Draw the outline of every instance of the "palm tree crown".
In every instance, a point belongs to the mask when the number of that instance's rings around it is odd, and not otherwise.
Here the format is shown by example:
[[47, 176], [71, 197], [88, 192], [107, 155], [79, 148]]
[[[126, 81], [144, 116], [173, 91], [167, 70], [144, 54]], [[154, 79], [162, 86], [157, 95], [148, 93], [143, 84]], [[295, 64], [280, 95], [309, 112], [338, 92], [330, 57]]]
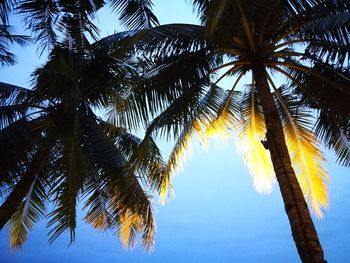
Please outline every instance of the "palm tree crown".
[[[9, 221], [12, 246], [21, 246], [27, 236], [27, 232], [40, 217], [46, 214], [46, 204], [53, 203], [55, 208], [49, 215], [50, 220], [48, 225], [52, 227], [50, 241], [55, 239], [68, 228], [73, 242], [76, 222], [76, 210], [79, 198], [84, 198], [88, 213], [84, 219], [98, 229], [120, 228], [120, 233], [125, 246], [133, 242], [136, 233], [142, 232], [146, 247], [152, 247], [154, 226], [150, 196], [145, 193], [138, 177], [142, 178], [144, 184], [151, 188], [157, 185], [161, 173], [162, 161], [158, 148], [151, 142], [147, 145], [141, 144], [141, 140], [131, 134], [123, 127], [116, 127], [103, 120], [95, 113], [121, 98], [124, 92], [138, 77], [134, 66], [125, 61], [110, 57], [104, 50], [98, 47], [91, 50], [89, 54], [82, 57], [66, 48], [58, 47], [51, 52], [49, 62], [34, 73], [34, 88], [29, 90], [1, 83], [1, 106], [1, 144], [6, 150], [2, 151], [1, 176], [1, 188], [6, 190], [9, 194], [3, 206], [13, 197], [19, 185], [23, 185], [23, 181], [28, 181], [25, 197]], [[17, 149], [21, 149], [22, 155], [18, 154]]]
[[[350, 98], [348, 70], [350, 5], [347, 1], [285, 1], [195, 0], [194, 4], [198, 10], [203, 26], [177, 24], [160, 26], [135, 35], [132, 39], [149, 54], [143, 61], [150, 67], [149, 82], [155, 87], [142, 90], [132, 96], [143, 96], [147, 102], [142, 105], [133, 105], [130, 109], [138, 107], [140, 111], [151, 112], [156, 117], [148, 127], [145, 140], [158, 134], [173, 134], [178, 140], [168, 162], [168, 175], [162, 187], [169, 188], [171, 171], [176, 167], [189, 139], [195, 135], [209, 135], [216, 131], [238, 130], [241, 152], [254, 177], [254, 184], [259, 191], [269, 192], [276, 175], [284, 198], [287, 213], [291, 222], [293, 235], [302, 259], [306, 262], [323, 262], [323, 254], [308, 211], [304, 209], [302, 190], [306, 200], [317, 216], [322, 216], [322, 209], [328, 206], [327, 184], [328, 176], [323, 166], [324, 157], [319, 147], [319, 139], [335, 150], [340, 164], [349, 165], [350, 150], [349, 123], [350, 113], [345, 101]], [[223, 90], [216, 85], [228, 75], [236, 78], [231, 89]], [[252, 82], [241, 92], [237, 91], [237, 85], [247, 73], [252, 73]], [[287, 78], [287, 85], [277, 87], [275, 78], [276, 74]], [[314, 235], [308, 237], [302, 226], [295, 223], [293, 218], [309, 226]], [[133, 121], [148, 123], [152, 117], [145, 114], [134, 117]], [[305, 238], [309, 247], [302, 248], [299, 237]], [[328, 100], [327, 95], [338, 98], [339, 104]], [[164, 98], [158, 104], [156, 98]], [[318, 252], [311, 252], [315, 247]]]
[[[26, 239], [29, 231], [40, 218], [47, 214], [47, 206], [54, 207], [53, 211], [49, 213], [50, 242], [68, 229], [74, 242], [76, 221], [76, 210], [81, 198], [85, 202], [84, 209], [88, 209], [85, 219], [94, 227], [102, 230], [109, 229], [118, 230], [124, 247], [134, 244], [136, 234], [141, 233], [146, 248], [152, 248], [155, 227], [150, 196], [145, 190], [156, 190], [161, 181], [162, 161], [159, 150], [152, 140], [145, 144], [124, 127], [111, 125], [100, 116], [104, 110], [114, 104], [122, 103], [124, 97], [140, 78], [137, 66], [126, 53], [111, 54], [112, 48], [121, 49], [118, 42], [131, 32], [121, 33], [113, 37], [113, 45], [108, 44], [109, 38], [102, 40], [91, 46], [85, 36], [86, 32], [96, 40], [99, 31], [92, 21], [99, 9], [105, 5], [105, 1], [49, 1], [27, 0], [17, 2], [5, 1], [0, 4], [0, 16], [6, 22], [11, 11], [24, 15], [27, 26], [34, 34], [35, 40], [43, 48], [49, 48], [50, 54], [48, 62], [33, 73], [33, 89], [28, 89], [1, 83], [0, 88], [1, 145], [5, 150], [1, 154], [3, 158], [0, 167], [1, 197], [5, 200], [1, 206], [1, 228], [7, 223], [11, 230], [11, 247], [20, 247]], [[120, 13], [122, 22], [131, 29], [148, 28], [158, 23], [151, 9], [152, 5], [150, 1], [109, 1], [110, 5]], [[4, 29], [1, 34], [12, 42], [26, 39], [10, 35]], [[12, 57], [7, 52], [9, 59], [0, 61], [9, 63]], [[6, 53], [5, 46], [1, 45], [1, 54]]]

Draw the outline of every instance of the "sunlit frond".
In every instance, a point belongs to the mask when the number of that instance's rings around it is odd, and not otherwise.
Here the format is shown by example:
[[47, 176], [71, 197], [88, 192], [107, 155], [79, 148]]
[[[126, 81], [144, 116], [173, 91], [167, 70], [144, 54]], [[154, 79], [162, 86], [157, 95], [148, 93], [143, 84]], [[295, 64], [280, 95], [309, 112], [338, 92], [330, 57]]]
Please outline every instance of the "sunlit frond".
[[[147, 249], [152, 249], [154, 242], [154, 236], [155, 226], [150, 198], [141, 185], [135, 170], [139, 169], [138, 165], [143, 166], [150, 166], [146, 169], [152, 169], [152, 164], [148, 161], [153, 157], [145, 156], [147, 157], [133, 160], [133, 153], [140, 147], [141, 140], [118, 128], [113, 129], [102, 126], [109, 132], [105, 132], [97, 123], [92, 122], [85, 123], [86, 127], [88, 145], [94, 145], [94, 147], [87, 147], [85, 150], [97, 171], [88, 176], [87, 182], [85, 186], [85, 193], [91, 193], [92, 195], [86, 202], [85, 207], [89, 207], [89, 211], [85, 219], [91, 224], [101, 230], [120, 228], [120, 217], [123, 217], [127, 210], [131, 216], [137, 215], [138, 221], [133, 223], [131, 226], [130, 236], [125, 232], [122, 243], [131, 245], [135, 241], [138, 234], [142, 234], [143, 245]], [[129, 158], [138, 163], [132, 166], [132, 162]], [[149, 145], [145, 144], [146, 150], [150, 150]], [[133, 144], [127, 148], [127, 143]], [[142, 156], [142, 152], [136, 154]], [[123, 144], [122, 147], [117, 144]]]
[[195, 137], [202, 142], [206, 141], [208, 137], [206, 133], [210, 126], [210, 124], [215, 118], [227, 95], [222, 89], [215, 85], [211, 85], [209, 89], [195, 107], [195, 112], [191, 115], [184, 115], [187, 117], [191, 117], [184, 123], [184, 127], [177, 138], [175, 146], [169, 156], [168, 161], [165, 167], [163, 177], [163, 183], [161, 189], [161, 198], [164, 203], [166, 195], [171, 188], [171, 179], [173, 174], [181, 171], [185, 163], [190, 156], [192, 148], [191, 141]]
[[269, 152], [268, 150], [264, 148], [262, 141], [265, 140], [266, 129], [261, 107], [259, 104], [254, 86], [250, 85], [246, 88], [243, 97], [241, 106], [242, 118], [240, 128], [238, 129], [237, 142], [237, 148], [240, 155], [241, 155], [253, 178], [253, 185], [258, 192], [267, 194], [271, 192], [275, 180], [275, 176]]
[[153, 248], [154, 243], [155, 225], [150, 197], [141, 186], [135, 175], [131, 174], [127, 176], [116, 178], [110, 178], [110, 182], [108, 184], [108, 192], [111, 197], [109, 204], [109, 209], [113, 219], [112, 224], [119, 229], [122, 228], [119, 232], [122, 244], [127, 245], [133, 245], [138, 234], [142, 234], [142, 242], [145, 249], [149, 250]]
[[[112, 218], [108, 210], [108, 204], [109, 198], [106, 192], [102, 189], [98, 189], [89, 197], [84, 206], [84, 209], [88, 207], [89, 207], [89, 210], [85, 217], [85, 221], [89, 224], [96, 229], [103, 231], [108, 229], [112, 224]], [[93, 184], [97, 185], [100, 183], [96, 182]]]
[[178, 138], [174, 147], [170, 154], [164, 170], [163, 179], [160, 190], [160, 195], [161, 201], [164, 205], [165, 200], [171, 189], [171, 179], [174, 173], [182, 171], [184, 165], [190, 156], [192, 149], [191, 145], [191, 141], [193, 137], [200, 127], [199, 124], [194, 121], [186, 126]]
[[203, 136], [205, 140], [214, 137], [218, 139], [225, 140], [229, 139], [232, 134], [232, 130], [238, 126], [239, 120], [239, 114], [237, 94], [241, 94], [235, 91], [235, 89], [241, 79], [244, 75], [243, 71], [238, 77], [233, 86], [231, 90], [227, 91], [224, 98], [223, 97], [223, 102], [216, 113], [216, 117], [212, 120], [210, 122], [207, 126]]
[[119, 230], [119, 234], [121, 243], [123, 247], [127, 249], [128, 248], [133, 246], [135, 242], [135, 237], [137, 233], [142, 231], [142, 217], [134, 213], [133, 213], [129, 210], [127, 210], [127, 211], [119, 216], [119, 226], [120, 224]]
[[348, 106], [349, 92], [343, 92], [348, 89], [350, 77], [348, 69], [339, 68], [319, 61], [314, 64], [312, 69], [322, 75], [322, 79], [317, 76], [314, 76], [301, 71], [290, 69], [285, 73], [289, 78], [293, 80], [290, 85], [293, 90], [293, 92], [301, 96], [301, 105], [318, 110], [318, 117], [314, 131], [317, 138], [323, 142], [329, 149], [334, 149], [337, 156], [337, 161], [341, 164], [347, 166], [350, 164], [350, 135], [348, 131], [350, 120], [350, 109]]
[[323, 216], [322, 208], [327, 208], [329, 204], [327, 183], [328, 181], [328, 177], [327, 172], [324, 167], [325, 163], [325, 158], [320, 148], [320, 144], [311, 130], [311, 126], [310, 124], [312, 117], [309, 111], [302, 107], [299, 107], [298, 101], [287, 93], [286, 88], [281, 92], [275, 88], [275, 93], [278, 103], [279, 110], [283, 123], [287, 146], [290, 154], [293, 167], [295, 170], [301, 188], [308, 203], [317, 217], [322, 218]]

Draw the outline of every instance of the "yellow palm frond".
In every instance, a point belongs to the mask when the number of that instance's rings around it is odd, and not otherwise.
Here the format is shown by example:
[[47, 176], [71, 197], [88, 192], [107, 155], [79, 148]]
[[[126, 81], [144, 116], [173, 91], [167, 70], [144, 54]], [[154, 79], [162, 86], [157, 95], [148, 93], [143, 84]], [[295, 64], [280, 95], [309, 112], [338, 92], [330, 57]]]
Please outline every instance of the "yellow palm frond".
[[312, 118], [311, 114], [305, 109], [299, 106], [295, 99], [282, 89], [280, 93], [274, 85], [270, 78], [270, 81], [275, 91], [275, 95], [277, 98], [279, 111], [281, 116], [288, 149], [291, 157], [292, 165], [295, 171], [297, 178], [307, 202], [316, 216], [322, 219], [323, 215], [322, 208], [328, 208], [329, 204], [327, 181], [329, 180], [327, 172], [324, 167], [325, 163], [325, 158], [320, 148], [320, 144], [313, 132], [311, 130], [310, 122]]
[[320, 146], [313, 133], [305, 128], [299, 127], [292, 122], [288, 122], [284, 127], [287, 145], [291, 158], [293, 167], [297, 176], [300, 186], [308, 203], [317, 217], [322, 218], [323, 214], [321, 209], [329, 207], [329, 202], [327, 186], [328, 177], [327, 172], [324, 168], [325, 159], [320, 149]]
[[108, 211], [103, 211], [103, 212], [94, 218], [92, 219], [91, 217], [86, 219], [86, 222], [90, 224], [91, 224], [92, 227], [98, 230], [103, 231], [107, 229], [108, 228], [108, 224], [105, 222], [109, 221], [109, 216], [107, 212]]
[[239, 153], [243, 158], [244, 162], [253, 178], [253, 185], [258, 192], [267, 194], [271, 192], [275, 181], [275, 176], [270, 157], [269, 151], [266, 150], [261, 142], [265, 137], [266, 130], [265, 125], [264, 118], [259, 107], [254, 88], [250, 85], [248, 90], [245, 94], [242, 104], [242, 119], [237, 137], [237, 148]]
[[108, 198], [107, 194], [102, 191], [101, 189], [98, 189], [90, 196], [85, 205], [84, 208], [90, 207], [89, 211], [88, 212], [85, 217], [85, 221], [89, 224], [94, 228], [101, 231], [107, 230], [112, 224], [112, 217], [108, 211], [107, 206]]
[[172, 151], [169, 156], [168, 161], [165, 167], [164, 171], [163, 180], [161, 185], [160, 194], [161, 203], [164, 204], [167, 196], [171, 189], [171, 179], [174, 174], [182, 171], [184, 165], [190, 156], [192, 151], [192, 146], [191, 142], [194, 135], [197, 134], [197, 135], [202, 133], [203, 127], [200, 123], [196, 118], [181, 134], [178, 139]]
[[130, 247], [133, 247], [135, 240], [135, 233], [137, 232], [141, 232], [142, 230], [142, 225], [143, 219], [140, 215], [133, 213], [129, 210], [127, 210], [119, 216], [119, 221], [120, 226], [119, 231], [119, 235], [122, 246], [126, 249]]
[[232, 133], [232, 128], [237, 126], [237, 120], [233, 117], [231, 113], [227, 111], [224, 111], [212, 122], [207, 125], [201, 135], [201, 137], [205, 140], [207, 140], [211, 138], [216, 138], [220, 140], [225, 140], [229, 139]]
[[[210, 138], [215, 138], [224, 143], [231, 137], [233, 129], [237, 127], [239, 121], [237, 116], [239, 115], [238, 102], [236, 96], [240, 92], [235, 92], [235, 89], [239, 82], [242, 78], [244, 76], [244, 72], [240, 72], [231, 90], [227, 91], [225, 95], [225, 99], [223, 101], [222, 105], [219, 107], [217, 115], [213, 120], [209, 120], [204, 129], [200, 137], [203, 142], [205, 142], [204, 145], [207, 145]], [[231, 69], [224, 74], [233, 71]], [[222, 78], [219, 78], [218, 82]]]

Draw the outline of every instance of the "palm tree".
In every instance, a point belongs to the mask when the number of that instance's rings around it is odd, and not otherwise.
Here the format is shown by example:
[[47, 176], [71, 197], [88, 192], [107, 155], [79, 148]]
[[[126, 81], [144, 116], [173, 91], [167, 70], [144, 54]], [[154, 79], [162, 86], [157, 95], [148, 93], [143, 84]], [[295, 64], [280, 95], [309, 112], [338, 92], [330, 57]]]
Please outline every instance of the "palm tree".
[[142, 29], [151, 27], [159, 24], [157, 19], [152, 10], [152, 2], [149, 0], [110, 0], [106, 1], [102, 0], [83, 1], [83, 0], [64, 1], [54, 0], [23, 0], [19, 1], [9, 0], [5, 0], [0, 3], [0, 18], [7, 23], [9, 14], [14, 13], [23, 17], [25, 23], [27, 28], [32, 31], [36, 43], [40, 45], [41, 51], [54, 47], [57, 40], [66, 34], [67, 28], [71, 28], [71, 37], [78, 39], [84, 39], [82, 32], [89, 35], [92, 39], [97, 40], [100, 29], [94, 24], [93, 19], [96, 18], [98, 10], [104, 7], [108, 6], [119, 15], [119, 19], [123, 25], [130, 29]]
[[[349, 98], [349, 71], [346, 67], [349, 56], [350, 4], [346, 1], [311, 0], [302, 2], [290, 0], [282, 1], [194, 0], [203, 26], [179, 24], [166, 25], [143, 31], [133, 37], [129, 43], [137, 42], [136, 46], [148, 53], [143, 62], [149, 69], [149, 85], [134, 92], [130, 99], [143, 98], [144, 103], [130, 104], [118, 121], [132, 127], [142, 123], [147, 124], [156, 116], [148, 127], [144, 142], [159, 134], [177, 138], [177, 142], [168, 162], [162, 186], [162, 193], [169, 189], [171, 173], [179, 164], [181, 155], [193, 135], [220, 129], [239, 128], [240, 138], [249, 143], [242, 153], [249, 165], [256, 161], [267, 166], [267, 173], [255, 174], [255, 185], [262, 191], [268, 191], [274, 178], [269, 169], [274, 172], [279, 184], [294, 239], [302, 262], [325, 262], [323, 252], [305, 200], [318, 216], [322, 216], [322, 209], [328, 205], [327, 188], [327, 175], [323, 167], [324, 158], [319, 148], [319, 138], [329, 147], [335, 149], [340, 163], [349, 165], [350, 156], [349, 141], [349, 129], [350, 111], [346, 104]], [[235, 89], [242, 77], [250, 72], [253, 80], [241, 97]], [[228, 76], [237, 77], [233, 86], [228, 92], [217, 87], [219, 81]], [[288, 85], [279, 89], [275, 83], [274, 75], [287, 77]], [[131, 123], [127, 117], [136, 109], [143, 114], [133, 117]], [[313, 114], [317, 116], [316, 129], [311, 128]], [[225, 69], [224, 73], [217, 77], [213, 84], [213, 76]], [[327, 96], [337, 98], [339, 103], [330, 101]], [[311, 113], [309, 108], [318, 110]], [[269, 183], [263, 186], [259, 182]]]
[[[150, 196], [144, 191], [145, 187], [150, 190], [156, 188], [161, 175], [162, 161], [159, 150], [152, 140], [146, 144], [130, 133], [124, 128], [111, 125], [98, 116], [111, 104], [123, 103], [124, 97], [138, 79], [137, 66], [123, 52], [110, 57], [110, 45], [105, 45], [109, 41], [102, 40], [91, 46], [85, 36], [86, 32], [96, 39], [99, 30], [91, 21], [97, 10], [104, 5], [105, 1], [51, 1], [29, 0], [16, 2], [8, 1], [2, 2], [0, 6], [1, 15], [5, 20], [12, 8], [25, 16], [26, 25], [34, 32], [36, 41], [42, 48], [49, 48], [50, 54], [49, 61], [33, 73], [33, 89], [27, 89], [3, 83], [0, 86], [1, 145], [6, 149], [1, 154], [3, 158], [0, 166], [1, 196], [4, 200], [0, 208], [0, 229], [7, 223], [11, 230], [11, 247], [20, 247], [35, 223], [45, 214], [47, 205], [52, 205], [56, 208], [49, 214], [50, 240], [54, 240], [65, 231], [69, 229], [72, 243], [75, 237], [76, 207], [80, 197], [85, 199], [85, 208], [89, 209], [85, 219], [96, 228], [103, 230], [108, 229], [118, 229], [124, 246], [132, 244], [137, 233], [143, 233], [144, 247], [149, 248], [153, 245], [154, 225]], [[120, 13], [122, 22], [131, 28], [147, 28], [158, 22], [151, 9], [150, 1], [108, 1]], [[121, 33], [113, 37], [113, 47], [119, 47], [117, 42], [131, 33]], [[58, 29], [63, 35], [57, 35]]]
[[149, 190], [159, 184], [163, 162], [157, 146], [151, 141], [146, 145], [124, 128], [111, 125], [99, 117], [96, 113], [104, 109], [112, 103], [122, 102], [124, 95], [137, 79], [137, 71], [128, 61], [110, 57], [102, 45], [96, 45], [82, 57], [67, 48], [58, 46], [52, 50], [48, 63], [34, 72], [34, 88], [30, 90], [3, 83], [0, 84], [1, 96], [1, 119], [0, 142], [4, 150], [0, 153], [2, 158], [0, 168], [2, 197], [6, 197], [0, 208], [0, 223], [1, 229], [7, 222], [11, 232], [11, 246], [20, 247], [27, 237], [27, 233], [46, 212], [47, 205], [52, 204], [55, 208], [49, 215], [50, 241], [54, 240], [64, 231], [69, 230], [73, 242], [76, 223], [76, 209], [80, 198], [85, 198], [85, 206], [88, 210], [85, 220], [100, 230], [120, 228], [120, 234], [124, 245], [132, 244], [135, 235], [141, 231], [146, 248], [153, 246], [154, 222], [150, 197], [144, 190], [145, 185]]

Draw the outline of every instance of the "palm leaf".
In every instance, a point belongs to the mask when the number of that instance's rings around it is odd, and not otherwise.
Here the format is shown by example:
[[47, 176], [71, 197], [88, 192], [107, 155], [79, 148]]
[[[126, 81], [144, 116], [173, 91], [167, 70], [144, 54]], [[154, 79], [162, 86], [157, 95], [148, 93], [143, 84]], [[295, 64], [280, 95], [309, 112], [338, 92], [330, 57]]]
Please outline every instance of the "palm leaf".
[[325, 145], [327, 147], [334, 150], [337, 157], [337, 162], [345, 166], [350, 167], [350, 135], [347, 133], [346, 128], [341, 127], [338, 120], [331, 117], [330, 115], [323, 111], [321, 111], [317, 120], [315, 128], [315, 134]]
[[44, 216], [46, 211], [45, 207], [47, 199], [45, 188], [45, 183], [41, 177], [42, 173], [37, 176], [35, 180], [32, 184], [25, 198], [17, 209], [15, 213], [7, 223], [10, 229], [10, 248], [21, 248], [24, 243], [28, 237], [28, 232], [32, 230], [35, 224], [40, 218]]
[[84, 181], [85, 176], [87, 172], [87, 158], [82, 148], [81, 137], [80, 120], [79, 116], [76, 112], [71, 116], [65, 116], [66, 125], [57, 129], [63, 129], [59, 131], [61, 135], [61, 152], [55, 163], [55, 167], [51, 169], [58, 174], [54, 180], [50, 195], [54, 196], [55, 208], [49, 215], [50, 219], [47, 226], [52, 228], [49, 233], [50, 237], [48, 242], [52, 242], [60, 236], [64, 231], [69, 230], [70, 234], [70, 243], [75, 242], [76, 213], [77, 201], [78, 196]]
[[152, 11], [152, 1], [148, 0], [109, 0], [110, 3], [113, 9], [115, 9], [120, 15], [120, 19], [123, 25], [131, 29], [141, 29], [150, 28], [159, 25], [159, 21], [155, 15]]
[[[4, 24], [0, 24], [0, 66], [12, 65], [16, 62], [15, 59], [15, 55], [9, 51], [9, 45], [15, 43], [19, 44], [19, 45], [23, 46], [27, 45], [30, 39], [28, 36], [19, 35], [15, 35], [11, 33], [12, 29], [11, 26]], [[1, 10], [1, 3], [0, 5], [0, 12]]]
[[17, 8], [21, 13], [26, 15], [25, 21], [28, 28], [31, 29], [36, 36], [36, 41], [39, 42], [43, 50], [48, 47], [53, 46], [56, 42], [57, 37], [57, 33], [55, 30], [55, 26], [60, 14], [58, 5], [57, 1], [53, 0], [25, 0], [20, 2]]
[[[85, 204], [83, 208], [84, 209], [88, 208], [89, 206], [89, 210], [87, 213], [85, 217], [85, 221], [89, 224], [96, 229], [101, 230], [106, 230], [112, 226], [112, 218], [108, 210], [108, 204], [109, 198], [108, 196], [103, 189], [97, 189], [88, 199]], [[99, 184], [96, 181], [92, 183], [95, 184]]]
[[275, 176], [269, 152], [264, 147], [261, 141], [265, 140], [266, 128], [261, 106], [256, 93], [255, 86], [249, 85], [244, 92], [241, 104], [241, 110], [242, 118], [240, 128], [238, 129], [237, 142], [237, 148], [245, 163], [249, 170], [249, 171], [253, 178], [253, 184], [256, 190], [261, 193], [271, 193], [273, 185], [275, 181]]
[[[133, 172], [133, 168], [128, 166], [128, 162], [123, 153], [129, 156], [128, 151], [124, 151], [123, 147], [119, 150], [117, 146], [118, 142], [118, 138], [108, 135], [95, 123], [86, 121], [87, 143], [85, 150], [89, 157], [90, 162], [95, 163], [94, 168], [99, 172], [93, 173], [94, 177], [86, 179], [91, 183], [85, 185], [85, 193], [100, 191], [107, 198], [102, 201], [97, 194], [88, 201], [87, 206], [90, 206], [90, 210], [86, 218], [94, 224], [98, 226], [110, 228], [119, 228], [120, 218], [127, 210], [131, 217], [136, 215], [139, 219], [140, 225], [127, 240], [122, 241], [123, 244], [133, 244], [138, 233], [143, 233], [143, 244], [147, 249], [153, 247], [154, 233], [154, 221], [152, 213], [152, 207], [150, 201], [150, 197], [145, 193], [136, 176]], [[138, 146], [137, 141], [132, 140], [134, 144], [136, 141], [136, 149]], [[98, 214], [101, 210], [105, 215]], [[107, 220], [108, 217], [108, 221], [104, 221], [100, 224], [101, 220]], [[111, 225], [107, 224], [109, 221]]]
[[[169, 156], [163, 173], [163, 177], [160, 192], [161, 199], [164, 203], [167, 194], [171, 188], [171, 179], [174, 174], [182, 170], [184, 164], [190, 155], [191, 149], [191, 141], [196, 136], [202, 140], [202, 141], [206, 139], [205, 133], [210, 126], [213, 119], [215, 119], [215, 114], [222, 105], [225, 98], [226, 98], [225, 93], [222, 89], [215, 85], [211, 85], [208, 91], [199, 99], [192, 109], [187, 109], [182, 107], [183, 111], [185, 109], [187, 113], [183, 123], [183, 127]], [[178, 123], [182, 123], [181, 118], [178, 119], [170, 117], [175, 115], [171, 115], [164, 119], [169, 121], [169, 124], [178, 125]], [[188, 110], [192, 111], [189, 115]], [[163, 125], [168, 123], [164, 122]]]
[[328, 177], [327, 172], [324, 167], [325, 161], [324, 155], [320, 149], [320, 145], [311, 129], [310, 121], [312, 117], [309, 111], [301, 107], [296, 99], [289, 95], [286, 89], [282, 89], [281, 94], [277, 91], [276, 91], [279, 110], [283, 123], [287, 146], [291, 157], [293, 168], [294, 168], [300, 185], [306, 199], [316, 216], [322, 218], [323, 216], [322, 208], [327, 208], [329, 204], [327, 185]]

